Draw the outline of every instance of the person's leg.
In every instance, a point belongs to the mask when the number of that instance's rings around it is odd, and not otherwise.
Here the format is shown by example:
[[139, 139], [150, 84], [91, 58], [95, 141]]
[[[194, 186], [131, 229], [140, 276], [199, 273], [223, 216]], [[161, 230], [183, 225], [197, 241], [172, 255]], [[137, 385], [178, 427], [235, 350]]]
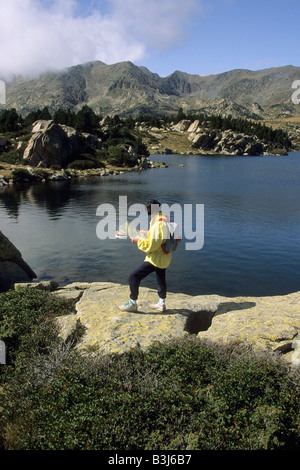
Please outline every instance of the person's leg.
[[139, 291], [139, 287], [142, 280], [155, 270], [155, 266], [148, 262], [143, 262], [142, 264], [131, 273], [129, 277], [130, 297], [131, 300], [135, 301], [138, 299]]
[[155, 304], [151, 304], [150, 307], [156, 310], [163, 312], [167, 309], [166, 308], [165, 302], [167, 290], [166, 281], [166, 269], [164, 269], [156, 268], [156, 275], [157, 279], [158, 289], [157, 288], [159, 298], [158, 302]]
[[130, 274], [129, 278], [130, 296], [130, 300], [123, 305], [119, 306], [121, 310], [126, 311], [137, 312], [137, 307], [136, 300], [138, 299], [140, 282], [147, 276], [152, 272], [155, 271], [155, 266], [148, 262], [144, 262]]
[[156, 268], [156, 273], [158, 288], [158, 295], [160, 299], [166, 299], [167, 288], [166, 283], [166, 269], [164, 269]]

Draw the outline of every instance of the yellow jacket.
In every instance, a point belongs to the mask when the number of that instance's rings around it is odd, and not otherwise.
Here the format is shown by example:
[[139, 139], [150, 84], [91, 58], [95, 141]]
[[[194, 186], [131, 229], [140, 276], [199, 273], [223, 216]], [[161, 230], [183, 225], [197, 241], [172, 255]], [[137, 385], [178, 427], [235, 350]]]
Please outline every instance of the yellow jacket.
[[140, 250], [146, 253], [145, 261], [149, 262], [155, 266], [163, 269], [168, 267], [171, 261], [171, 253], [165, 254], [161, 246], [165, 241], [168, 235], [168, 228], [166, 222], [168, 222], [168, 216], [161, 213], [159, 213], [152, 218], [149, 229], [147, 239], [140, 239], [137, 245]]

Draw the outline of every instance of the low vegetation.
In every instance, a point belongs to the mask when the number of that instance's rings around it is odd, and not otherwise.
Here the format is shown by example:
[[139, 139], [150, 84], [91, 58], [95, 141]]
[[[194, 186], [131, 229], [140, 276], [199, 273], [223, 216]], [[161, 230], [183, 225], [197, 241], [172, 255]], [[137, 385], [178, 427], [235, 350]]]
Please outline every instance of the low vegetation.
[[88, 151], [83, 154], [75, 155], [70, 164], [70, 168], [78, 169], [101, 168], [107, 163], [111, 165], [123, 167], [128, 166], [134, 166], [136, 162], [124, 149], [124, 145], [133, 147], [137, 155], [149, 156], [149, 152], [143, 140], [144, 134], [137, 130], [141, 123], [149, 127], [164, 128], [183, 119], [188, 119], [192, 121], [198, 120], [201, 126], [208, 130], [224, 131], [228, 130], [249, 135], [254, 135], [272, 149], [281, 149], [287, 151], [292, 149], [292, 144], [288, 132], [282, 129], [274, 129], [264, 123], [230, 116], [210, 115], [199, 113], [184, 113], [181, 108], [176, 115], [160, 116], [141, 115], [137, 117], [120, 118], [117, 114], [113, 117], [108, 116], [104, 118], [96, 113], [89, 107], [85, 105], [77, 112], [60, 108], [52, 116], [47, 107], [31, 112], [24, 118], [17, 113], [15, 109], [5, 110], [0, 116], [0, 133], [6, 138], [8, 143], [0, 153], [0, 161], [15, 164], [21, 164], [25, 147], [31, 136], [31, 129], [34, 122], [41, 119], [47, 120], [51, 119], [58, 124], [66, 125], [75, 128], [81, 137], [83, 133], [90, 133], [101, 139], [102, 146], [100, 150], [89, 145]]
[[0, 294], [0, 339], [5, 342], [7, 349], [7, 363], [0, 368], [0, 449], [5, 450], [236, 450], [300, 450], [300, 383], [299, 370], [290, 368], [275, 356], [251, 352], [241, 345], [235, 344], [223, 347], [201, 341], [192, 335], [180, 340], [154, 344], [146, 351], [135, 349], [121, 355], [80, 355], [75, 347], [77, 340], [84, 331], [80, 323], [68, 343], [59, 338], [55, 317], [71, 312], [74, 307], [72, 301], [59, 299], [50, 293], [31, 289], [21, 289]]

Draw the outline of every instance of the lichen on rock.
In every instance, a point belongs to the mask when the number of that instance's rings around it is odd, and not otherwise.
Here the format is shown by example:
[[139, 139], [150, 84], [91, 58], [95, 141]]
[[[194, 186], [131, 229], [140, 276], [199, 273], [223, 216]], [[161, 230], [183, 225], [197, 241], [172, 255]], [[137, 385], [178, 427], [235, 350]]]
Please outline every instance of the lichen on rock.
[[204, 295], [192, 296], [181, 293], [169, 293], [167, 300], [167, 311], [162, 313], [154, 312], [149, 306], [157, 300], [156, 290], [140, 287], [139, 307], [137, 313], [120, 311], [118, 306], [127, 300], [129, 293], [128, 286], [106, 282], [94, 283], [76, 283], [60, 288], [56, 295], [71, 296], [72, 289], [78, 296], [76, 307], [77, 313], [58, 318], [62, 336], [65, 340], [79, 320], [87, 330], [77, 346], [81, 351], [98, 351], [102, 353], [122, 353], [136, 347], [147, 349], [155, 340], [159, 342], [189, 334], [197, 335], [199, 339], [206, 339], [219, 343], [235, 342], [248, 344], [251, 349], [267, 350], [282, 353], [288, 362], [298, 365], [300, 361], [300, 343], [299, 339], [300, 319], [299, 309], [300, 292], [287, 295], [270, 297], [238, 297], [230, 298], [217, 295]]

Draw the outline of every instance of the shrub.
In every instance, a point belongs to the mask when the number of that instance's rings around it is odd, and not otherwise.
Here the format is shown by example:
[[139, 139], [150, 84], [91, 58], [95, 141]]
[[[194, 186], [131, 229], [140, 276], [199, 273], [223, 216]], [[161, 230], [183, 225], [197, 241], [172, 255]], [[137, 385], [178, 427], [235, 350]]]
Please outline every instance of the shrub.
[[59, 164], [53, 163], [50, 167], [51, 170], [56, 171], [60, 171], [62, 168]]
[[135, 158], [131, 156], [125, 150], [123, 145], [118, 145], [120, 146], [110, 146], [108, 149], [108, 153], [107, 162], [112, 165], [119, 167], [123, 167], [127, 166], [130, 167], [134, 167], [137, 163], [137, 158]]
[[3, 445], [4, 449], [57, 450], [217, 450], [299, 449], [299, 412], [300, 402], [299, 373], [291, 371], [283, 362], [271, 356], [255, 354], [235, 345], [223, 347], [200, 341], [191, 336], [161, 344], [154, 344], [146, 351], [135, 349], [121, 355], [91, 356], [81, 355], [73, 349], [57, 345], [46, 355], [41, 351], [34, 354], [26, 369], [20, 369], [9, 379], [9, 385], [3, 395], [3, 412], [1, 422]]
[[96, 167], [95, 163], [90, 160], [75, 160], [75, 161], [71, 163], [68, 165], [68, 169], [79, 169], [77, 170], [91, 169]]
[[35, 179], [34, 175], [31, 174], [27, 169], [23, 168], [15, 168], [12, 172], [12, 178], [14, 182], [14, 183], [18, 183], [29, 182]]
[[80, 170], [96, 168], [101, 168], [105, 167], [105, 163], [103, 161], [104, 157], [105, 159], [105, 155], [104, 151], [100, 150], [96, 150], [90, 149], [93, 153], [88, 153], [80, 154], [80, 158], [76, 158], [72, 161], [69, 163], [68, 168], [71, 169], [76, 169]]
[[74, 309], [73, 303], [69, 300], [62, 300], [49, 293], [36, 289], [26, 289], [23, 288], [16, 291], [10, 291], [0, 294], [0, 339], [5, 342], [7, 354], [7, 360], [9, 364], [14, 364], [26, 358], [32, 359], [37, 354], [42, 352], [46, 354], [53, 341], [57, 342], [57, 330], [53, 323], [53, 317], [68, 313]]
[[7, 163], [14, 164], [22, 163], [23, 154], [20, 150], [14, 149], [7, 152], [4, 152], [0, 154], [0, 161]]

